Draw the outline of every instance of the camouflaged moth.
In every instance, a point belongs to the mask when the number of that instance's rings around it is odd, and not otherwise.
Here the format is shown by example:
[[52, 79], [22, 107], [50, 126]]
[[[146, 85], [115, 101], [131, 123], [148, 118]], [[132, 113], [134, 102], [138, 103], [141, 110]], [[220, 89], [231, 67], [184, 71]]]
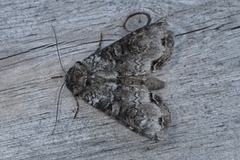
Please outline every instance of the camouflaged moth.
[[[85, 101], [92, 106], [112, 117], [131, 130], [141, 135], [154, 140], [158, 140], [162, 139], [162, 134], [168, 126], [171, 121], [170, 113], [167, 106], [163, 103], [161, 98], [153, 93], [151, 91], [160, 89], [164, 87], [164, 82], [151, 76], [152, 72], [161, 68], [166, 60], [170, 59], [174, 46], [174, 33], [171, 31], [166, 29], [168, 23], [164, 22], [158, 22], [144, 26], [129, 34], [108, 46], [102, 49], [98, 49], [88, 57], [81, 61], [76, 62], [68, 71], [65, 77], [65, 82], [67, 87], [72, 93], [76, 100], [81, 99]], [[78, 108], [74, 117], [76, 117], [79, 109], [79, 105], [77, 101]]]

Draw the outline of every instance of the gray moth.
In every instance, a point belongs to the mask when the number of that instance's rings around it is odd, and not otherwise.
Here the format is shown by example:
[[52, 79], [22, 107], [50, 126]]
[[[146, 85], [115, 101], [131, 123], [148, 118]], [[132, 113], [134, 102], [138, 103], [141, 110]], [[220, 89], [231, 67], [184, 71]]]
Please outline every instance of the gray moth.
[[[65, 82], [67, 87], [72, 93], [76, 100], [82, 99], [95, 108], [114, 118], [123, 125], [138, 134], [154, 140], [161, 140], [164, 133], [171, 121], [171, 116], [168, 108], [163, 102], [161, 98], [153, 93], [152, 91], [160, 89], [164, 87], [164, 82], [151, 76], [151, 73], [161, 68], [165, 61], [169, 59], [172, 53], [174, 45], [174, 33], [171, 31], [166, 29], [168, 23], [164, 22], [155, 22], [157, 23], [150, 24], [138, 29], [106, 47], [102, 49], [98, 49], [88, 57], [81, 61], [77, 61], [68, 71], [65, 77]], [[78, 108], [75, 117], [77, 114], [79, 109], [79, 105], [77, 101]]]

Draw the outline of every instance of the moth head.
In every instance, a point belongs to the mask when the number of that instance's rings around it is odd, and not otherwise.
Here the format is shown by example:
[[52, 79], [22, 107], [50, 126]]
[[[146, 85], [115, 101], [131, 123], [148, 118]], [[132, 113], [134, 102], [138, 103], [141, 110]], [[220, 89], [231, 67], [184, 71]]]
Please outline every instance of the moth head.
[[86, 86], [87, 76], [87, 72], [86, 68], [80, 61], [76, 62], [74, 66], [69, 69], [65, 78], [66, 85], [68, 89], [72, 92], [74, 96], [76, 96], [82, 92], [84, 87]]

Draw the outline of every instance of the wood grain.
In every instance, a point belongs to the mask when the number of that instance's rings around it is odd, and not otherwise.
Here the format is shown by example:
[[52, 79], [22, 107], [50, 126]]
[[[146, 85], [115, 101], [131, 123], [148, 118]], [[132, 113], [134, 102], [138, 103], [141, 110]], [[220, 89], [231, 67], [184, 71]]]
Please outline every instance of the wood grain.
[[[16, 0], [18, 1], [0, 1], [0, 76], [0, 159], [121, 159], [167, 159], [172, 160], [225, 159], [240, 160], [240, 102], [239, 98], [240, 94], [240, 4], [239, 0], [197, 1], [172, 0], [168, 1], [139, 1], [135, 0], [129, 1], [48, 1], [44, 0], [36, 1]], [[98, 46], [101, 32], [103, 36], [103, 48], [129, 33], [123, 26], [128, 16], [137, 12], [144, 12], [150, 14], [153, 22], [164, 17], [169, 24], [169, 28], [175, 32], [175, 47], [171, 60], [155, 75], [166, 83], [166, 87], [156, 93], [161, 96], [170, 109], [172, 117], [172, 123], [168, 131], [169, 136], [168, 140], [155, 143], [130, 131], [109, 117], [82, 101], [80, 111], [77, 119], [73, 119], [76, 104], [70, 92], [66, 88], [62, 91], [58, 124], [53, 135], [52, 132], [54, 125], [59, 88], [64, 81], [63, 77], [51, 79], [51, 77], [64, 75], [59, 63], [55, 46], [55, 40], [51, 25], [55, 26], [58, 38], [61, 57], [66, 70], [72, 66], [75, 61], [81, 60], [95, 51]]]

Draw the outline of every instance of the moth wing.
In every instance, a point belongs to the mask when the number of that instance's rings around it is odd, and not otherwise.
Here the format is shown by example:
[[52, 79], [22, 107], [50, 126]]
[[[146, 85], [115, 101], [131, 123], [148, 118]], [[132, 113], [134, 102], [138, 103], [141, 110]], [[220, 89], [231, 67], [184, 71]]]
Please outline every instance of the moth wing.
[[161, 98], [154, 94], [148, 91], [148, 89], [144, 86], [137, 86], [123, 86], [116, 89], [114, 93], [116, 101], [115, 101], [113, 109], [116, 112], [112, 112], [116, 118], [121, 122], [127, 127], [133, 131], [148, 138], [156, 140], [162, 140], [167, 138], [165, 132], [171, 120], [170, 113], [166, 105], [162, 102]]
[[160, 68], [167, 59], [171, 56], [173, 49], [174, 42], [173, 37], [174, 36], [172, 31], [166, 30], [167, 24], [164, 22], [159, 22], [148, 25], [133, 32], [112, 44], [101, 50], [98, 50], [87, 58], [83, 60], [83, 63], [89, 67], [92, 72], [103, 71], [113, 71], [117, 72], [120, 76], [141, 75], [145, 74], [149, 72]]
[[100, 85], [93, 90], [86, 90], [81, 97], [87, 102], [94, 107], [107, 114], [113, 117], [125, 126], [136, 133], [151, 139], [157, 140], [161, 140], [166, 138], [165, 131], [170, 122], [170, 114], [168, 109], [162, 102], [161, 98], [150, 92], [148, 90], [145, 86], [138, 85], [136, 86], [120, 86], [113, 83], [107, 83], [103, 85]]

